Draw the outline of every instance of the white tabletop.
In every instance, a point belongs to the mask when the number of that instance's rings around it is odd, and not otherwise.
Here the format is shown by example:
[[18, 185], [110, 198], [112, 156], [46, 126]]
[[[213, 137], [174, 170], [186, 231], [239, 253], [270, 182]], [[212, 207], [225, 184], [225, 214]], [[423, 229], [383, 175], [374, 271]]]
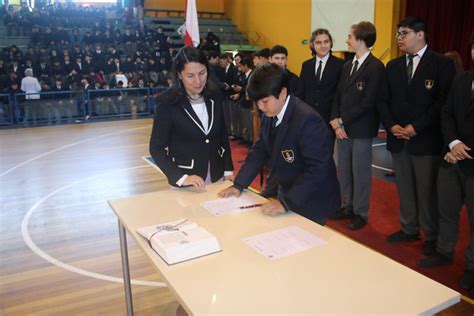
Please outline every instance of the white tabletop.
[[[432, 314], [459, 302], [460, 294], [416, 272], [337, 233], [293, 213], [272, 217], [263, 215], [258, 208], [244, 213], [221, 216], [214, 216], [198, 204], [202, 201], [216, 199], [218, 191], [230, 184], [222, 182], [206, 186], [205, 192], [192, 189], [175, 189], [134, 196], [109, 202], [122, 224], [133, 237], [160, 273], [186, 310], [194, 315], [260, 315], [264, 314], [293, 315], [402, 315]], [[175, 220], [185, 218], [200, 225], [218, 238], [223, 252], [170, 266], [165, 263], [135, 231], [139, 228]], [[273, 261], [269, 260], [244, 243], [241, 239], [292, 225], [296, 225], [326, 241], [326, 245]]]

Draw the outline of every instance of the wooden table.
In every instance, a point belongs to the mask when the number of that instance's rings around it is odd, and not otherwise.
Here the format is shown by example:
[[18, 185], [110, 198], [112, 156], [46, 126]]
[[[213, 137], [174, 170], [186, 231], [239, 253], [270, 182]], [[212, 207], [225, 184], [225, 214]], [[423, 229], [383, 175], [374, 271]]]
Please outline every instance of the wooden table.
[[[205, 192], [192, 189], [174, 189], [135, 196], [108, 202], [118, 216], [128, 313], [132, 315], [133, 311], [126, 243], [127, 230], [163, 277], [165, 281], [189, 314], [196, 315], [271, 315], [403, 315], [432, 314], [442, 310], [460, 301], [460, 294], [422, 275], [331, 230], [292, 213], [271, 217], [263, 215], [259, 208], [243, 213], [216, 217], [200, 206], [200, 202], [217, 198], [217, 192], [230, 184], [221, 182], [206, 186]], [[170, 266], [165, 263], [136, 232], [138, 228], [180, 219], [185, 218], [200, 225], [217, 237], [223, 251], [218, 253]], [[244, 243], [241, 238], [295, 225], [327, 241], [326, 245], [273, 261], [269, 260]]]

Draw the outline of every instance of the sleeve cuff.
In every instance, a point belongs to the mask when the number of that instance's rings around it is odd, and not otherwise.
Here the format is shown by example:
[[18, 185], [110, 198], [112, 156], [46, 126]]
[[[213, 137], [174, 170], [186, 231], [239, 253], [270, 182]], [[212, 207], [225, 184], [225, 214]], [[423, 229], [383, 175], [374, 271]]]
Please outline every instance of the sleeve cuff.
[[187, 179], [188, 175], [186, 174], [182, 176], [176, 183], [177, 186], [181, 187], [184, 181]]
[[224, 171], [224, 177], [228, 176], [232, 176], [233, 175], [233, 171]]
[[462, 142], [458, 139], [457, 139], [455, 140], [451, 142], [450, 142], [448, 146], [449, 146], [449, 147], [451, 151], [453, 147], [458, 144]]
[[283, 206], [285, 210], [285, 212], [291, 211], [290, 210], [287, 204], [284, 200], [283, 198], [279, 197], [278, 199]]
[[231, 186], [237, 189], [241, 192], [244, 190], [244, 186], [243, 188], [242, 186], [235, 183]]

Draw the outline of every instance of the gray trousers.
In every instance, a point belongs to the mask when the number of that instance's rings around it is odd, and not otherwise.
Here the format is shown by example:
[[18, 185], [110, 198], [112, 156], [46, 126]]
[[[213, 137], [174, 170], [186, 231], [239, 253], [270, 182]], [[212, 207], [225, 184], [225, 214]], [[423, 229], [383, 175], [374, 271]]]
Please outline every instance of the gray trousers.
[[393, 162], [395, 171], [396, 182], [400, 200], [400, 214], [401, 230], [407, 234], [418, 234], [420, 227], [424, 232], [425, 236], [425, 240], [436, 240], [438, 233], [438, 209], [436, 189], [436, 181], [440, 157], [427, 155], [425, 156], [417, 156], [409, 154], [405, 148], [399, 153], [392, 153]]
[[224, 99], [223, 104], [223, 109], [224, 119], [228, 135], [232, 135], [231, 118], [231, 100], [227, 99]]
[[353, 139], [349, 138], [343, 140], [337, 139], [338, 161], [338, 177], [340, 185], [342, 198], [342, 208], [352, 209], [355, 214], [367, 219], [371, 192], [371, 176], [372, 154], [372, 138], [364, 139]]
[[246, 141], [252, 143], [253, 143], [253, 122], [252, 109], [250, 108], [243, 108], [242, 106], [242, 138]]
[[465, 201], [468, 210], [470, 226], [470, 244], [465, 254], [466, 265], [466, 269], [474, 269], [474, 180], [474, 176], [466, 176], [461, 170], [458, 165], [450, 165], [452, 166], [439, 168], [437, 183], [438, 184], [439, 218], [439, 230], [437, 246], [437, 251], [442, 254], [449, 256], [453, 256], [458, 238], [460, 210]]
[[233, 136], [237, 137], [238, 138], [242, 137], [242, 112], [240, 104], [234, 101], [230, 101], [230, 115], [231, 127]]

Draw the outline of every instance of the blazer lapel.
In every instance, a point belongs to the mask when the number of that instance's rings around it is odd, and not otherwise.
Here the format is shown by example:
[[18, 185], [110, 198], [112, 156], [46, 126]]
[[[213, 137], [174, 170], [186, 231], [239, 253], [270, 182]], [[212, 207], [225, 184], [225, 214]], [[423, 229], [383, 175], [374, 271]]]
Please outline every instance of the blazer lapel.
[[208, 130], [209, 134], [212, 129], [214, 121], [214, 111], [215, 109], [214, 104], [214, 100], [209, 98], [205, 98], [205, 101], [207, 110], [209, 126], [208, 125]]
[[277, 133], [275, 137], [275, 140], [273, 146], [273, 150], [271, 156], [271, 164], [274, 165], [275, 161], [275, 160], [281, 153], [281, 146], [286, 135], [288, 130], [289, 121], [292, 115], [292, 113], [294, 109], [294, 99], [290, 98], [286, 111], [284, 115], [283, 120], [278, 127]]
[[[370, 53], [356, 72], [352, 74], [352, 75], [349, 80], [347, 87], [350, 87], [354, 81], [356, 81], [362, 74], [367, 66], [371, 61], [373, 57], [371, 53]], [[352, 69], [352, 63], [350, 68]], [[349, 74], [350, 76], [350, 71]]]
[[404, 55], [402, 56], [401, 56], [398, 63], [397, 68], [399, 72], [401, 80], [400, 81], [403, 85], [405, 89], [408, 87], [408, 76], [407, 71], [406, 56]]
[[190, 103], [189, 102], [185, 102], [183, 106], [183, 108], [188, 117], [192, 120], [192, 121], [205, 135], [205, 130], [200, 120], [193, 109]]
[[429, 68], [429, 67], [431, 63], [431, 51], [427, 49], [420, 60], [413, 75], [412, 80], [412, 81], [418, 78], [425, 70], [425, 69]]
[[330, 55], [326, 62], [326, 64], [324, 68], [324, 70], [321, 77], [321, 82], [323, 82], [327, 77], [329, 73], [332, 68], [332, 64], [334, 60], [334, 57], [331, 55]]

